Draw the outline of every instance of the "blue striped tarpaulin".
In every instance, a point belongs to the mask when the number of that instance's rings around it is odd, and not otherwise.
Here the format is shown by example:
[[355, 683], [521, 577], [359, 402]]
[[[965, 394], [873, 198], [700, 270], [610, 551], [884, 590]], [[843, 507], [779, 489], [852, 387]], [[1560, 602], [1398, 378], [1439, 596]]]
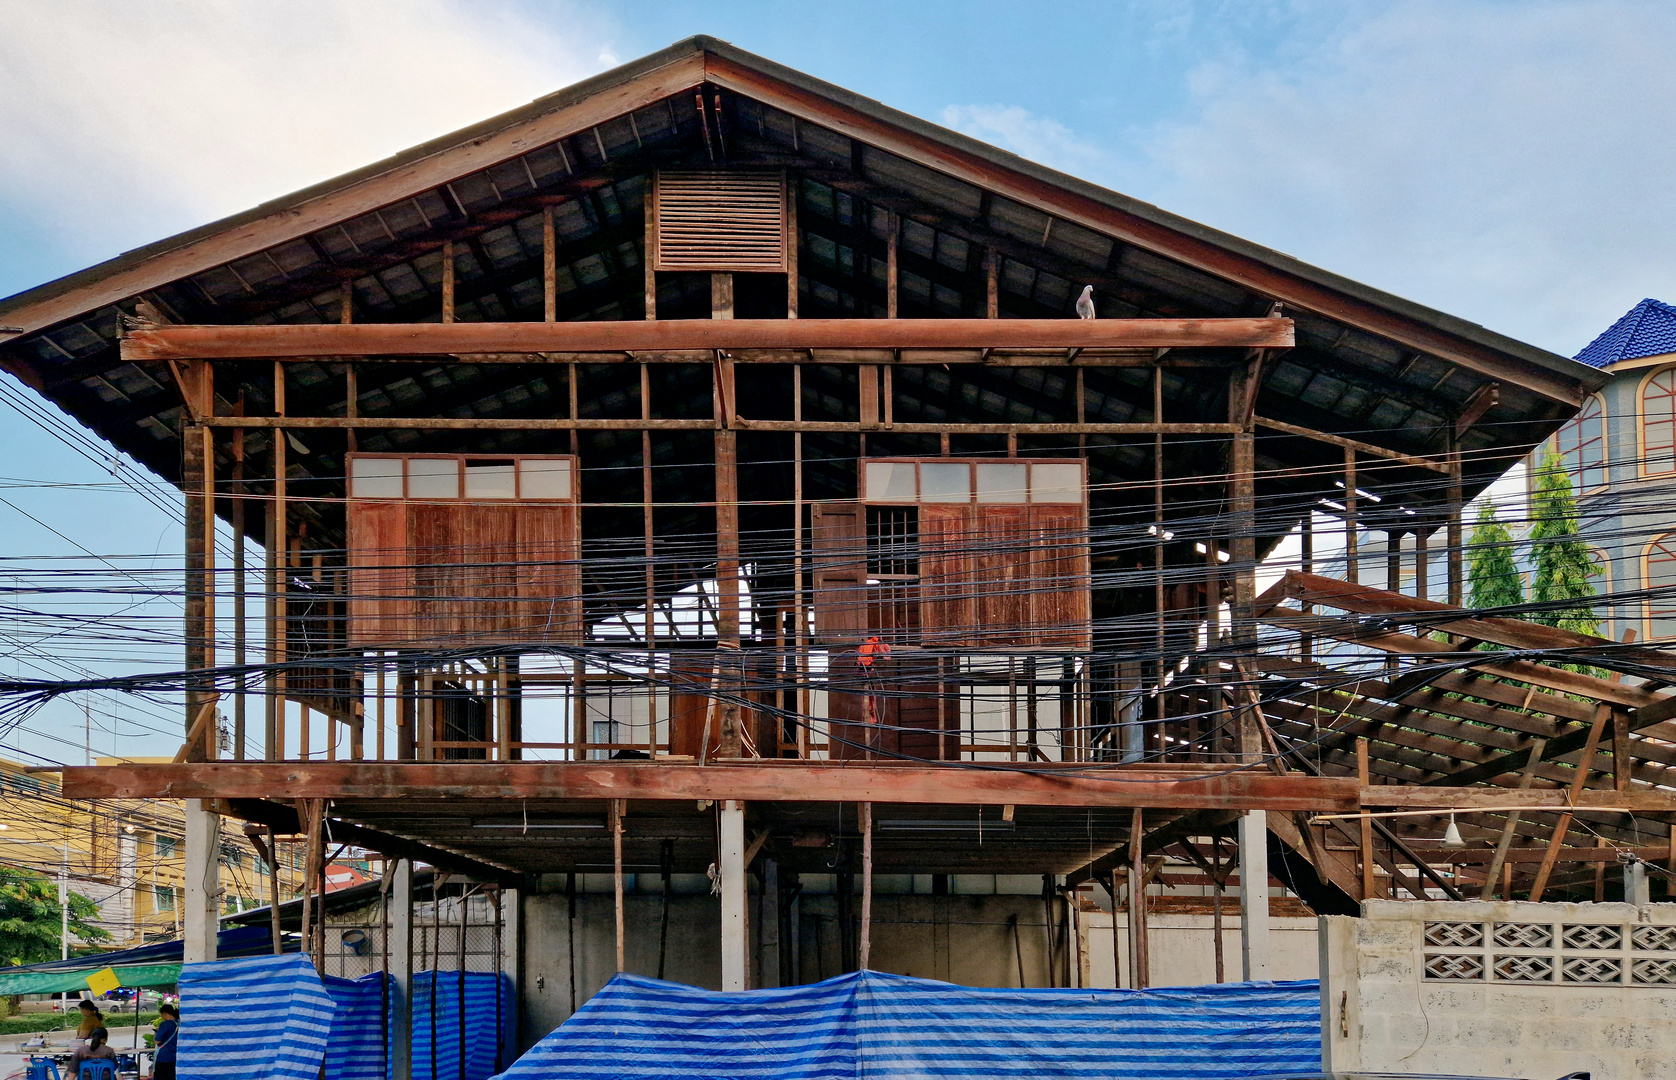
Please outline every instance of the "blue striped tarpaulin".
[[390, 1044], [385, 1019], [390, 1010], [394, 981], [381, 973], [375, 972], [353, 980], [329, 976], [322, 977], [324, 984], [336, 1007], [325, 1057], [325, 1077], [329, 1080], [383, 1080], [391, 1074]]
[[182, 1024], [179, 1039], [178, 1074], [182, 1080], [222, 1080], [233, 1075], [243, 1080], [317, 1080], [335, 1007], [308, 957], [297, 953], [184, 965], [180, 978]]
[[865, 971], [811, 985], [725, 994], [631, 975], [619, 975], [502, 1075], [505, 1080], [579, 1080], [583, 1078], [760, 1077], [764, 1080], [986, 1078], [1119, 1078], [1228, 1080], [1294, 1070], [1319, 1071], [1321, 1046], [1317, 982], [1254, 982], [1146, 990], [982, 989]]
[[[501, 1048], [509, 1043], [507, 1036], [515, 1009], [508, 976], [491, 972], [419, 971], [413, 975], [412, 1024], [412, 1075], [415, 1080], [487, 1080], [503, 1063]], [[460, 1018], [464, 1017], [463, 1042]]]

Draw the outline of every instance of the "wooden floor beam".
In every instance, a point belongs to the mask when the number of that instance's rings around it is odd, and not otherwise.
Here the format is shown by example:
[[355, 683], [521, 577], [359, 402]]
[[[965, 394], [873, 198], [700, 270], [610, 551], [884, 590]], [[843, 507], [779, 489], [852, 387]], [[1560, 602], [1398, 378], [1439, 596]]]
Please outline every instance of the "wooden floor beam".
[[647, 320], [548, 322], [503, 322], [223, 325], [169, 326], [131, 330], [121, 343], [122, 358], [129, 361], [304, 356], [371, 356], [586, 351], [878, 348], [882, 349], [995, 348], [1093, 349], [1106, 348], [1291, 348], [1295, 331], [1290, 319], [1234, 318], [1230, 319], [1021, 319]]
[[826, 765], [787, 763], [689, 765], [603, 762], [406, 763], [341, 761], [300, 763], [129, 764], [65, 768], [64, 795], [70, 798], [300, 798], [432, 800], [446, 798], [681, 800], [700, 799], [795, 802], [858, 802], [959, 805], [1106, 806], [1188, 809], [1212, 808], [1344, 812], [1356, 809], [1354, 779], [1238, 772], [1205, 779], [1184, 770], [1070, 768], [1023, 771], [1010, 769], [898, 766], [885, 763]]

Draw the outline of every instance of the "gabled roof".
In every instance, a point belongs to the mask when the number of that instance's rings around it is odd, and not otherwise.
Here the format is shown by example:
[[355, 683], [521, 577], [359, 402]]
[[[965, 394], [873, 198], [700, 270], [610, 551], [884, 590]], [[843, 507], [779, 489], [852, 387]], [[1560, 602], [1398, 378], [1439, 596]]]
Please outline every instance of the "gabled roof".
[[[557, 320], [639, 319], [644, 309], [643, 198], [656, 169], [721, 166], [787, 169], [797, 180], [802, 318], [873, 318], [883, 314], [885, 222], [900, 221], [903, 317], [984, 317], [987, 251], [995, 253], [1001, 318], [1069, 318], [1081, 284], [1094, 284], [1104, 317], [1256, 317], [1279, 301], [1296, 324], [1297, 347], [1265, 368], [1262, 409], [1311, 428], [1375, 439], [1400, 453], [1440, 454], [1465, 412], [1472, 415], [1459, 434], [1469, 494], [1551, 432], [1605, 379], [1597, 370], [1026, 160], [715, 40], [698, 36], [474, 126], [346, 175], [0, 300], [0, 322], [25, 328], [0, 340], [0, 365], [161, 476], [178, 476], [184, 399], [165, 365], [124, 363], [117, 347], [119, 315], [143, 300], [172, 322], [220, 324], [338, 322], [346, 294], [357, 322], [416, 322], [439, 319], [443, 250], [454, 252], [458, 320], [543, 320], [543, 218], [554, 220]], [[459, 362], [420, 371], [362, 372], [360, 416], [530, 417], [551, 414], [551, 384], [527, 372]], [[1025, 385], [1030, 375], [988, 368], [916, 389], [919, 419], [936, 421], [1065, 420], [1065, 387]], [[1110, 372], [1088, 374], [1089, 422], [1129, 422], [1150, 416], [1150, 398]], [[319, 366], [299, 368], [292, 407], [327, 411], [344, 408], [342, 378]], [[656, 281], [661, 318], [707, 315], [707, 294], [672, 274]], [[522, 437], [430, 434], [429, 452], [528, 452]], [[322, 481], [344, 475], [340, 451], [317, 439], [290, 466]], [[600, 376], [585, 387], [580, 416], [601, 415], [634, 387], [611, 382], [633, 372]], [[1165, 405], [1182, 417], [1213, 408], [1219, 389], [1183, 378]], [[261, 377], [217, 387], [258, 413], [273, 406]], [[1313, 463], [1310, 447], [1266, 440], [1275, 468]], [[694, 103], [698, 91], [725, 121], [714, 147]], [[586, 438], [605, 471], [624, 449]], [[390, 450], [398, 433], [368, 433], [361, 450]], [[244, 448], [260, 469], [266, 438], [254, 432]]]
[[1576, 355], [1575, 359], [1596, 368], [1607, 368], [1619, 362], [1676, 352], [1676, 307], [1651, 298], [1642, 300]]

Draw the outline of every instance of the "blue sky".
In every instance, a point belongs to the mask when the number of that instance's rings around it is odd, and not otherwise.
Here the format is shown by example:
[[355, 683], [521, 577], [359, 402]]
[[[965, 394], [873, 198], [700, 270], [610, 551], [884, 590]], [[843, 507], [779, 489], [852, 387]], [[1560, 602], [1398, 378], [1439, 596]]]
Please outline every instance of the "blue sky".
[[[707, 33], [853, 90], [1282, 251], [1568, 355], [1644, 296], [1676, 299], [1676, 143], [1666, 132], [1676, 101], [1676, 5], [1618, 0], [1270, 0], [1072, 4], [961, 3], [575, 2], [568, 0], [290, 0], [282, 5], [198, 0], [0, 0], [0, 296], [396, 152], [692, 34]], [[0, 402], [0, 452], [10, 464], [0, 511], [0, 555], [178, 552], [178, 529], [157, 509], [112, 483], [109, 462], [77, 455]], [[127, 753], [172, 751], [161, 735], [126, 740]], [[30, 723], [41, 731], [82, 718], [52, 709]], [[16, 732], [9, 741], [48, 754], [51, 741]]]

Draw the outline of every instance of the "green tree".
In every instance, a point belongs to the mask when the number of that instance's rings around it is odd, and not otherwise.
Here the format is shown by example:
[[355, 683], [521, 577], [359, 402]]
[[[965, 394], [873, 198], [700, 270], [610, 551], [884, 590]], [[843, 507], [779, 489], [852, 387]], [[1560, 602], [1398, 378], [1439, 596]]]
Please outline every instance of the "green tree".
[[[57, 882], [42, 873], [19, 868], [0, 866], [0, 963], [12, 966], [60, 959], [62, 910], [59, 903]], [[95, 902], [71, 890], [68, 901], [70, 930], [83, 942], [101, 942], [109, 939], [109, 933], [89, 922], [99, 914]]]
[[1558, 603], [1563, 606], [1531, 613], [1531, 620], [1582, 634], [1599, 636], [1601, 623], [1591, 604], [1563, 604], [1567, 601], [1593, 600], [1597, 594], [1591, 579], [1599, 574], [1588, 545], [1581, 539], [1571, 482], [1559, 454], [1547, 453], [1539, 470], [1532, 506], [1531, 546], [1533, 566], [1531, 600], [1538, 604]]
[[1487, 500], [1480, 508], [1469, 542], [1469, 606], [1476, 609], [1510, 607], [1523, 604], [1523, 583], [1513, 556], [1513, 539], [1508, 529], [1498, 518], [1492, 505]]

